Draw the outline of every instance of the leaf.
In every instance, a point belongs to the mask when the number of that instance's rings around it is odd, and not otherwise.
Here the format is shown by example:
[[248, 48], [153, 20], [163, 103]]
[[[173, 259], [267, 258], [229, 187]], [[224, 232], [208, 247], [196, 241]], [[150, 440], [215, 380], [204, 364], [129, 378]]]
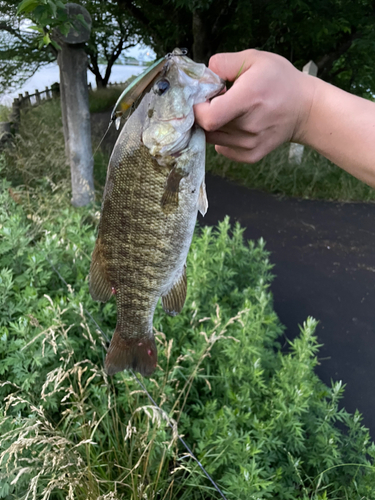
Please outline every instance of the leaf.
[[55, 41], [56, 40], [50, 39], [51, 45], [57, 50], [61, 50], [61, 46]]
[[27, 28], [38, 32], [43, 34], [44, 32], [43, 28], [40, 27], [40, 26], [32, 25], [34, 26], [30, 26]]
[[43, 41], [45, 45], [49, 45], [47, 44], [51, 43], [51, 40], [49, 35], [48, 33], [43, 37]]
[[17, 15], [19, 15], [22, 13], [28, 13], [34, 10], [39, 4], [39, 0], [23, 0], [18, 7], [17, 11]]
[[90, 30], [90, 27], [85, 20], [82, 14], [78, 14], [76, 17], [77, 20], [81, 22], [80, 23], [87, 29]]

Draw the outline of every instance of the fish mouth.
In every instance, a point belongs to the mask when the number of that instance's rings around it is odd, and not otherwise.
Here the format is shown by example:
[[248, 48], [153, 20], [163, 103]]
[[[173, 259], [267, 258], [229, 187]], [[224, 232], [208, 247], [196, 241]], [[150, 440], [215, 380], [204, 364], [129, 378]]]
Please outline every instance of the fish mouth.
[[222, 79], [220, 77], [221, 82], [220, 87], [218, 90], [212, 92], [208, 97], [208, 99], [212, 99], [212, 98], [217, 96], [224, 90], [226, 86], [226, 82]]
[[178, 121], [185, 120], [188, 116], [189, 115], [185, 115], [181, 117], [176, 118], [178, 117], [169, 118], [161, 119], [160, 119], [157, 121], [164, 122]]

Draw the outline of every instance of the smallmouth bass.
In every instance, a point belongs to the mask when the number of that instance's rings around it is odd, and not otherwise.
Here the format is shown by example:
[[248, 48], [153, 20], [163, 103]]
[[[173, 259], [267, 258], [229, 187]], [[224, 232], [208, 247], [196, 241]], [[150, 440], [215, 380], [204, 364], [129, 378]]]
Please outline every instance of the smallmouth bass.
[[105, 368], [109, 376], [125, 369], [132, 369], [146, 376], [151, 375], [157, 364], [157, 351], [152, 328], [153, 315], [160, 296], [164, 312], [173, 316], [180, 312], [185, 302], [187, 285], [186, 274], [186, 259], [193, 235], [198, 209], [204, 216], [208, 206], [205, 188], [205, 136], [203, 130], [194, 124], [193, 105], [203, 102], [219, 93], [224, 88], [224, 82], [204, 65], [195, 63], [177, 49], [166, 58], [165, 64], [120, 133], [109, 162], [97, 238], [92, 257], [89, 280], [90, 294], [94, 300], [106, 302], [115, 294], [117, 305], [117, 325], [105, 361]]

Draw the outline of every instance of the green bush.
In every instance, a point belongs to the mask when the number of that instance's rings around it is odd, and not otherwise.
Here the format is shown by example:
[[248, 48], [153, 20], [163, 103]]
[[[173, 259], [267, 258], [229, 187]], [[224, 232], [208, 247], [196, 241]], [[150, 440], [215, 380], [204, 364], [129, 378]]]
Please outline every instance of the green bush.
[[[86, 311], [90, 311], [107, 336], [111, 336], [117, 318], [114, 300], [104, 305], [92, 301], [88, 292], [87, 276], [98, 217], [98, 207], [74, 209], [69, 205], [69, 194], [63, 190], [30, 192], [12, 188], [6, 181], [1, 181], [0, 200], [0, 497], [7, 500], [40, 499], [211, 499], [219, 496], [177, 440], [162, 415], [150, 403], [130, 373], [122, 373], [109, 379], [102, 369], [106, 343]], [[278, 338], [283, 328], [274, 312], [270, 290], [271, 266], [263, 241], [243, 243], [242, 229], [225, 220], [215, 229], [206, 227], [195, 236], [188, 260], [188, 298], [182, 314], [172, 319], [157, 308], [154, 323], [159, 350], [159, 366], [152, 378], [143, 380], [150, 392], [229, 499], [371, 500], [375, 499], [375, 450], [359, 414], [351, 415], [337, 406], [343, 390], [340, 382], [327, 388], [314, 373], [318, 345], [314, 335], [315, 321], [309, 318], [287, 353], [281, 352]], [[51, 265], [69, 282], [67, 289]]]

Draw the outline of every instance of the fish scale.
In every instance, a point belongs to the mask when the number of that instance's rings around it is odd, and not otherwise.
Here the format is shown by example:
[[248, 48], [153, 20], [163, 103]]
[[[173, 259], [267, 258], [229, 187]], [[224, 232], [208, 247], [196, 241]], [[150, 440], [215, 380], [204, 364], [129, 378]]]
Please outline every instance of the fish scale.
[[[167, 151], [163, 153], [166, 141], [166, 120], [160, 119], [165, 111], [157, 106], [173, 106], [173, 102], [163, 98], [151, 90], [142, 100], [123, 128], [117, 141], [109, 163], [97, 239], [94, 249], [90, 271], [90, 293], [94, 299], [106, 302], [115, 293], [117, 305], [117, 325], [107, 354], [105, 366], [109, 375], [124, 369], [132, 369], [149, 376], [155, 369], [157, 362], [157, 352], [152, 327], [154, 311], [160, 296], [165, 311], [173, 316], [182, 310], [186, 295], [186, 258], [193, 235], [199, 204], [205, 205], [204, 170], [205, 136], [203, 131], [197, 127], [184, 131], [184, 119], [174, 120], [174, 110], [170, 109], [172, 118], [168, 123], [168, 134], [173, 122], [173, 139], [181, 141], [182, 149], [172, 155]], [[179, 61], [167, 61], [171, 68], [165, 75], [175, 82], [174, 91], [184, 99], [184, 86], [178, 81]], [[178, 104], [179, 114], [185, 108], [191, 123], [192, 105], [196, 103], [193, 98], [183, 108], [184, 102]], [[221, 80], [212, 73], [215, 86], [216, 93], [222, 86]], [[150, 147], [148, 141], [154, 141]]]

